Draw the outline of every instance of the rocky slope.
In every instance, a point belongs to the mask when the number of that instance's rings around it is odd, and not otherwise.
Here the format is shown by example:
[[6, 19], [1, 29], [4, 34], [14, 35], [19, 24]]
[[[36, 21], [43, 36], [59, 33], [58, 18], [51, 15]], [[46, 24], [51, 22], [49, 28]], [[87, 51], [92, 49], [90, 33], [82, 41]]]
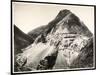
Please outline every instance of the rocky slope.
[[23, 53], [22, 49], [27, 47], [28, 46], [33, 43], [33, 39], [28, 35], [23, 32], [15, 25], [14, 26], [14, 68], [15, 66], [14, 70], [16, 71], [17, 70], [16, 66], [17, 68], [16, 57], [19, 53]]

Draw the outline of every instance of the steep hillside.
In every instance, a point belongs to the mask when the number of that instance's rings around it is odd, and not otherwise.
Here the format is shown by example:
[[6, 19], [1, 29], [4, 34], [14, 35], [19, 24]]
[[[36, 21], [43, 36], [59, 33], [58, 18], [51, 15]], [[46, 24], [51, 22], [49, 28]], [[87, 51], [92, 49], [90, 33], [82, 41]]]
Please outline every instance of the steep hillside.
[[19, 53], [21, 49], [26, 47], [32, 43], [33, 41], [31, 37], [23, 32], [15, 25], [14, 26], [14, 46], [15, 54]]

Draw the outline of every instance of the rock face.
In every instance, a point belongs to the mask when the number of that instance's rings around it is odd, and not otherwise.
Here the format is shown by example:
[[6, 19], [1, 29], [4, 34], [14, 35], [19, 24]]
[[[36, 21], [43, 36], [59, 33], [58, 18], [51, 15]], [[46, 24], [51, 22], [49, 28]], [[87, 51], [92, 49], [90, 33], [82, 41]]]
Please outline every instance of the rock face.
[[[93, 35], [80, 19], [74, 14], [70, 11], [66, 9], [62, 10], [61, 10], [55, 18], [55, 19], [46, 25], [38, 28], [28, 33], [28, 35], [32, 37], [34, 42], [30, 45], [22, 50], [25, 50], [21, 54], [17, 56], [16, 60], [17, 60], [16, 62], [19, 66], [20, 68], [24, 67], [25, 68], [30, 68], [30, 70], [38, 70], [55, 69], [62, 69], [85, 68], [91, 67], [95, 66], [92, 64], [94, 63], [93, 60], [94, 55], [93, 54]], [[25, 63], [24, 65], [22, 64], [18, 61], [20, 61], [20, 59], [22, 63], [26, 62]], [[25, 71], [21, 69], [19, 70], [16, 71]], [[19, 65], [21, 64], [21, 66]]]

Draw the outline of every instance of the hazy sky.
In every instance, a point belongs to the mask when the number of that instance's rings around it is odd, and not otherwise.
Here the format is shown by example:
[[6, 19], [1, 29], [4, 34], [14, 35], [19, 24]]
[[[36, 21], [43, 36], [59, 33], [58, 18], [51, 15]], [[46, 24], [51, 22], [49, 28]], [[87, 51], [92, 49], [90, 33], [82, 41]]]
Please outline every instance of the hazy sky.
[[81, 21], [83, 21], [87, 27], [92, 31], [90, 32], [94, 32], [94, 8], [92, 7], [84, 6], [80, 6], [64, 5], [48, 4], [41, 4], [37, 3], [39, 4], [31, 3], [25, 3], [21, 2], [20, 4], [20, 2], [16, 2], [16, 4], [14, 1], [13, 6], [13, 24], [17, 25], [23, 32], [28, 33], [29, 31], [42, 25], [46, 25], [47, 24], [54, 19], [59, 12], [59, 11], [63, 9], [67, 9], [69, 10], [79, 17]]

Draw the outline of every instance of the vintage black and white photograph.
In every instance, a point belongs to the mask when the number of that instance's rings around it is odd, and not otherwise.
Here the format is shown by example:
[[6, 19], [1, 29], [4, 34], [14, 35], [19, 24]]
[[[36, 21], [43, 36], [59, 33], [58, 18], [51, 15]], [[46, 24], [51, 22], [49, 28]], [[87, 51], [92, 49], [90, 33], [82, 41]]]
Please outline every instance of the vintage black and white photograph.
[[33, 72], [60, 71], [64, 70], [68, 71], [73, 70], [91, 69], [95, 69], [95, 7], [91, 5], [90, 6], [66, 4], [57, 4], [47, 3], [29, 2], [25, 2], [15, 1], [13, 2], [12, 3], [12, 65], [12, 69], [13, 73], [22, 73]]

